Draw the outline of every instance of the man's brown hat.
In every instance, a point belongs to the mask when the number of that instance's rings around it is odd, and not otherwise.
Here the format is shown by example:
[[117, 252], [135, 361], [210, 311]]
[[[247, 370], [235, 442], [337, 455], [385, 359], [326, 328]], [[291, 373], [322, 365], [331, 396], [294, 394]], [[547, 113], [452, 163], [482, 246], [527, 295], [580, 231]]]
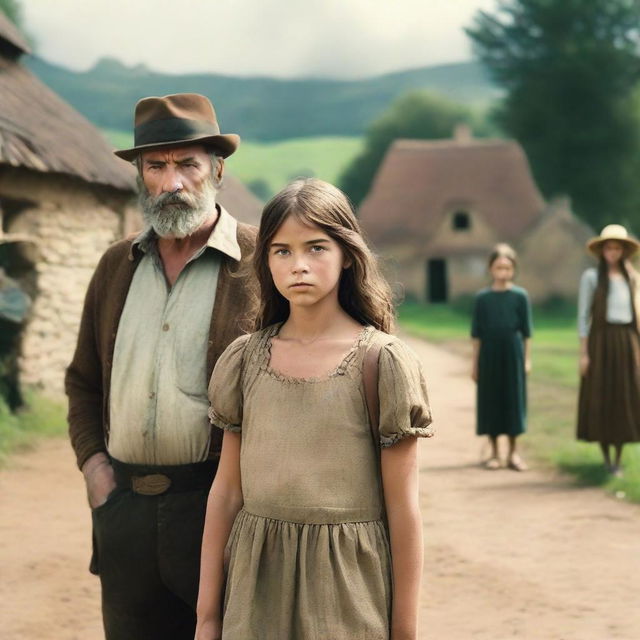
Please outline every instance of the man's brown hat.
[[202, 95], [185, 93], [169, 95], [162, 97], [146, 97], [136, 103], [134, 129], [134, 148], [114, 151], [116, 155], [131, 162], [140, 152], [155, 148], [184, 146], [192, 144], [201, 144], [214, 148], [223, 158], [231, 155], [239, 146], [240, 138], [237, 134], [221, 134], [214, 108], [209, 99]]

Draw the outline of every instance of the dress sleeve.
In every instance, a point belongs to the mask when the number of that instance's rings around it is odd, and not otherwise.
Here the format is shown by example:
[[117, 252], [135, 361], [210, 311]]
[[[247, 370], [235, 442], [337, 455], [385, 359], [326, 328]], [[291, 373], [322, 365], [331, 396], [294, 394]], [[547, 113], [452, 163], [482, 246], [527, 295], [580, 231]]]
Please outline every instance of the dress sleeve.
[[578, 301], [578, 329], [579, 337], [583, 338], [589, 336], [591, 309], [595, 289], [597, 285], [597, 273], [595, 269], [587, 269], [582, 275], [580, 282]]
[[209, 418], [212, 424], [222, 429], [237, 432], [241, 431], [243, 408], [242, 377], [242, 367], [244, 352], [250, 335], [243, 335], [230, 344], [217, 361], [212, 374], [208, 389], [208, 396], [210, 405], [209, 412]]
[[471, 334], [471, 338], [481, 338], [481, 332], [480, 309], [480, 296], [476, 295], [474, 299], [472, 315]]
[[407, 436], [430, 437], [434, 435], [431, 425], [432, 419], [423, 372], [418, 358], [405, 344], [398, 340], [382, 347], [379, 358], [379, 383], [380, 419], [379, 423], [380, 441], [383, 447], [390, 446]]
[[523, 290], [522, 301], [521, 333], [524, 338], [530, 338], [533, 333], [533, 326], [531, 306], [529, 297], [526, 291]]

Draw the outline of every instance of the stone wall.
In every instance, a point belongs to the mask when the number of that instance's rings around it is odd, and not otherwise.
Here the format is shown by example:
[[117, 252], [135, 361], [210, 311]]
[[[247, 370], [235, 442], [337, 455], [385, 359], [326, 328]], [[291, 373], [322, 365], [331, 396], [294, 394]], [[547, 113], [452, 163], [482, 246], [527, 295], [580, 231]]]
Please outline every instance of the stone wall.
[[[380, 253], [389, 266], [385, 273], [394, 283], [400, 283], [407, 297], [428, 301], [428, 263], [431, 258], [445, 260], [448, 300], [470, 295], [491, 283], [487, 268], [487, 259], [496, 243], [505, 239], [485, 222], [481, 215], [469, 209], [471, 224], [468, 230], [453, 230], [451, 212], [446, 215], [428, 242], [421, 245], [407, 241], [400, 243], [387, 243], [380, 247]], [[535, 303], [555, 298], [575, 300], [580, 276], [584, 269], [596, 263], [585, 251], [585, 242], [596, 234], [573, 214], [568, 199], [560, 197], [551, 201], [532, 226], [519, 237], [510, 242], [518, 254], [519, 267], [516, 274], [516, 283], [526, 288]]]
[[59, 176], [36, 175], [18, 171], [11, 181], [6, 180], [4, 174], [0, 176], [0, 198], [24, 204], [5, 221], [5, 233], [28, 234], [37, 241], [37, 260], [33, 267], [35, 274], [35, 294], [29, 318], [24, 328], [20, 359], [21, 382], [26, 385], [34, 385], [52, 395], [62, 394], [64, 372], [70, 361], [75, 347], [82, 306], [88, 284], [98, 260], [108, 246], [122, 236], [127, 195], [93, 188], [89, 185]]

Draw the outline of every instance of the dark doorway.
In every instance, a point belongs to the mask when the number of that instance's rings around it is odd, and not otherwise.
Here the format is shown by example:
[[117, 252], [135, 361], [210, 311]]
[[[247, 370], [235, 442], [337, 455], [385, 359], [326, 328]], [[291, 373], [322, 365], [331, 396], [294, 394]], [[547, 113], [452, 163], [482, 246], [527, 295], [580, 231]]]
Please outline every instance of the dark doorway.
[[33, 276], [30, 280], [35, 284], [35, 270], [33, 264], [20, 249], [32, 248], [29, 242], [9, 240], [10, 236], [5, 236], [0, 245], [0, 397], [12, 412], [24, 405], [20, 384], [19, 355], [21, 351], [23, 331], [31, 304], [31, 300], [24, 285], [29, 279], [30, 271]]
[[447, 283], [446, 261], [443, 259], [430, 259], [427, 263], [427, 300], [430, 302], [446, 302], [448, 298]]

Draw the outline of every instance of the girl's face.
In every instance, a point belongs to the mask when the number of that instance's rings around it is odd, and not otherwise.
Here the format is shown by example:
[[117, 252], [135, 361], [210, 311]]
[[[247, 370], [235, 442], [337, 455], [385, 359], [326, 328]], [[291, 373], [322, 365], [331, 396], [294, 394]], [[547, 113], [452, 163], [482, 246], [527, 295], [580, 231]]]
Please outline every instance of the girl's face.
[[341, 246], [323, 230], [316, 225], [304, 222], [294, 215], [288, 215], [271, 240], [268, 257], [268, 264], [275, 286], [282, 296], [289, 301], [291, 306], [310, 307], [323, 301], [332, 300], [337, 304], [339, 283], [343, 268], [349, 266]]
[[623, 256], [624, 250], [623, 244], [615, 240], [608, 240], [603, 244], [602, 253], [603, 257], [608, 266], [612, 267], [618, 265]]
[[513, 280], [514, 274], [514, 266], [512, 261], [506, 257], [500, 256], [493, 261], [489, 268], [490, 273], [494, 281], [500, 283], [507, 283]]

